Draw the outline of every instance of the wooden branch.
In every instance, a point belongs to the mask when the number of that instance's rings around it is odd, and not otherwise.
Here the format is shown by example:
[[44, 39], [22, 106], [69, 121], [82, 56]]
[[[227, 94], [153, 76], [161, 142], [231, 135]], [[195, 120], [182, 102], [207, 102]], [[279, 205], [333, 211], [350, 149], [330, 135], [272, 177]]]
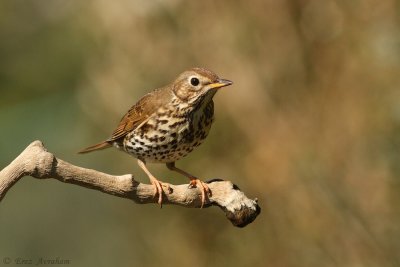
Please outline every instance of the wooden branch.
[[[94, 170], [76, 166], [55, 157], [52, 153], [48, 152], [41, 141], [34, 141], [13, 161], [0, 172], [0, 202], [4, 197], [8, 190], [21, 178], [25, 176], [30, 176], [40, 179], [53, 178], [65, 183], [69, 183], [93, 189], [109, 194], [125, 198], [130, 199], [139, 204], [156, 203], [158, 198], [153, 195], [155, 191], [153, 185], [140, 183], [134, 180], [133, 175], [129, 174], [118, 176], [111, 175]], [[212, 194], [211, 196], [207, 198], [204, 207], [217, 206], [221, 208], [225, 213], [227, 218], [236, 226], [243, 227], [252, 222], [259, 214], [261, 209], [257, 203], [257, 199], [253, 200], [246, 197], [242, 191], [235, 185], [228, 181], [215, 179], [207, 182]], [[188, 188], [188, 184], [182, 185], [171, 185], [170, 191], [163, 187], [163, 204], [169, 204], [180, 205], [186, 207], [197, 208], [201, 208], [201, 192], [196, 188]]]

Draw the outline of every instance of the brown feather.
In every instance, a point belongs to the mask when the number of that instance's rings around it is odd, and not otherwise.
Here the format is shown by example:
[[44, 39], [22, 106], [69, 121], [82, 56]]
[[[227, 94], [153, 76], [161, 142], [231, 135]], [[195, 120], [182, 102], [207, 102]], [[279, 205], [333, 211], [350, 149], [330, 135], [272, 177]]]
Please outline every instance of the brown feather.
[[78, 152], [80, 154], [88, 153], [93, 151], [98, 150], [104, 149], [113, 146], [107, 141], [103, 141], [103, 142], [90, 146]]
[[130, 132], [134, 130], [144, 124], [146, 120], [150, 118], [150, 116], [156, 112], [158, 108], [170, 102], [172, 98], [172, 92], [171, 87], [166, 86], [155, 90], [147, 94], [143, 97], [133, 106], [129, 110], [122, 118], [119, 124], [112, 134], [110, 138], [100, 143], [93, 145], [82, 150], [77, 153], [81, 154], [103, 149], [107, 148], [112, 146], [113, 142], [117, 142], [122, 139]]
[[133, 106], [130, 109], [123, 117], [120, 122], [118, 126], [114, 131], [110, 139], [106, 140], [109, 142], [112, 142], [122, 138], [130, 132], [134, 130], [141, 125], [155, 113], [157, 109], [165, 105], [171, 101], [173, 94], [170, 85], [162, 88], [157, 89], [147, 94], [143, 97]]

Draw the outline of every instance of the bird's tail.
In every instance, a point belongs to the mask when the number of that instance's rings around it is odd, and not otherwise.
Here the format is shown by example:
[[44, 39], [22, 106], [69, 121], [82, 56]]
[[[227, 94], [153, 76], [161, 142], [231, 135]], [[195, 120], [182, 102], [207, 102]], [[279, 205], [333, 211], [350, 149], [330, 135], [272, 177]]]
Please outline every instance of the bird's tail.
[[104, 141], [99, 143], [88, 147], [78, 152], [80, 154], [88, 153], [93, 151], [98, 150], [104, 149], [112, 146], [112, 144], [111, 143], [107, 141]]

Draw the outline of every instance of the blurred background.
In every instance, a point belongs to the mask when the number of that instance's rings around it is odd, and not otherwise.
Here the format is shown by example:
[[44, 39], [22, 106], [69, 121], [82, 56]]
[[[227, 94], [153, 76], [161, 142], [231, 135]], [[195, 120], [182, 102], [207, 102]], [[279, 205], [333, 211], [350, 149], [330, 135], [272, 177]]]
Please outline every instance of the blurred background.
[[[219, 178], [231, 180], [251, 198], [258, 197], [262, 212], [255, 222], [243, 229], [234, 228], [217, 207], [201, 210], [170, 206], [140, 205], [95, 191], [50, 180], [23, 179], [10, 190], [0, 205], [0, 257], [34, 259], [68, 259], [71, 266], [388, 266], [400, 266], [400, 89], [400, 2], [395, 0], [339, 1], [330, 0], [254, 1], [105, 1], [35, 1], [0, 1], [0, 168], [6, 166], [32, 141], [39, 139], [57, 156], [74, 164], [114, 174], [134, 173], [139, 181], [149, 182], [132, 157], [113, 149], [86, 155], [75, 154], [80, 149], [107, 138], [129, 107], [148, 91], [171, 82], [182, 71], [195, 66], [203, 66], [234, 82], [233, 86], [225, 88], [216, 95], [216, 121], [206, 142], [177, 165], [204, 179]], [[187, 183], [187, 179], [167, 170], [164, 165], [151, 164], [150, 169], [162, 180], [177, 184]]]

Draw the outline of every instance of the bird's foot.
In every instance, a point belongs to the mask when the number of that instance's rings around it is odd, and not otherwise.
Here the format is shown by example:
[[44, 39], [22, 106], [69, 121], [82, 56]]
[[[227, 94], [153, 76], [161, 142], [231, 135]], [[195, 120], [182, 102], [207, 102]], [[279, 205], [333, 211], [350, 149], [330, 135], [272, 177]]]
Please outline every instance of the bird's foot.
[[201, 207], [202, 209], [204, 205], [206, 200], [206, 197], [211, 196], [211, 191], [207, 184], [199, 179], [197, 178], [192, 178], [189, 184], [189, 188], [193, 188], [197, 187], [198, 184], [200, 184], [200, 189], [202, 194], [201, 197]]
[[169, 183], [165, 183], [160, 181], [156, 179], [151, 179], [151, 183], [153, 184], [155, 188], [154, 196], [155, 198], [158, 194], [158, 203], [160, 206], [160, 208], [162, 208], [163, 196], [163, 187], [166, 187], [168, 193], [171, 193], [172, 190]]

